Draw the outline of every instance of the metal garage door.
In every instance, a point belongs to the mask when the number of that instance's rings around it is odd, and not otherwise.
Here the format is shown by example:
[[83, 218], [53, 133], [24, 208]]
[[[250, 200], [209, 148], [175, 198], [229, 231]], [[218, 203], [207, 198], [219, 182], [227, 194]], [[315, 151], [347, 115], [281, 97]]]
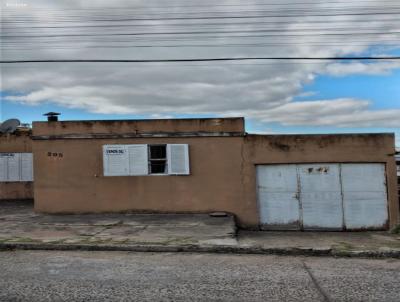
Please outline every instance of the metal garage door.
[[388, 219], [387, 194], [385, 171], [385, 166], [382, 164], [344, 164], [342, 167], [344, 216], [345, 224], [347, 229], [384, 229], [387, 227]]
[[257, 166], [258, 191], [260, 204], [260, 218], [263, 223], [268, 225], [269, 229], [300, 229], [299, 220], [299, 200], [297, 195], [298, 189], [297, 174], [295, 165], [278, 165], [274, 166]]
[[304, 165], [271, 165], [257, 166], [257, 182], [260, 213], [260, 218], [263, 229], [298, 229], [311, 230], [315, 229], [332, 230], [355, 229], [385, 229], [388, 220], [385, 174], [385, 166], [381, 164], [306, 164]]
[[326, 164], [322, 165], [301, 165], [297, 166], [298, 178], [299, 182], [300, 204], [302, 211], [302, 217], [303, 229], [333, 229], [340, 230], [343, 226], [343, 219], [342, 200], [339, 165], [337, 164]]

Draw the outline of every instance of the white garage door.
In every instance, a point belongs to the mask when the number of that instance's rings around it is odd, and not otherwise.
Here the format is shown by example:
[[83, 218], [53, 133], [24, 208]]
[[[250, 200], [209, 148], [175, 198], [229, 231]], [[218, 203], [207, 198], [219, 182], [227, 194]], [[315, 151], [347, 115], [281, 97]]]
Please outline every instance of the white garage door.
[[299, 220], [299, 201], [297, 196], [298, 186], [296, 175], [296, 165], [280, 165], [278, 166], [272, 166], [264, 167], [260, 166], [257, 170], [258, 187], [258, 191], [260, 203], [260, 213], [261, 221], [267, 222], [270, 229], [300, 229]]
[[263, 229], [302, 229], [307, 230], [320, 229], [324, 230], [363, 229], [382, 229], [386, 228], [388, 218], [387, 209], [387, 201], [385, 175], [385, 166], [381, 164], [304, 164], [302, 165], [271, 165], [257, 166], [257, 180], [260, 218]]
[[385, 229], [388, 219], [387, 198], [387, 191], [385, 177], [385, 167], [381, 164], [347, 164], [342, 166], [344, 217], [346, 228], [351, 229], [357, 229], [370, 228]]
[[302, 215], [303, 229], [342, 229], [343, 225], [342, 204], [342, 198], [340, 180], [339, 164], [327, 164], [325, 165], [299, 165], [297, 169], [299, 177], [300, 189], [300, 204], [302, 211]]

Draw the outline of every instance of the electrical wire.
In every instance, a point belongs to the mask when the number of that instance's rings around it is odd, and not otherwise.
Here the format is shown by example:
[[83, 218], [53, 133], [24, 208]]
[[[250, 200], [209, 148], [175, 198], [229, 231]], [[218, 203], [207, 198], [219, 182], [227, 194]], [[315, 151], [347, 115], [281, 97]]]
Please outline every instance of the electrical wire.
[[[322, 14], [324, 13], [316, 14], [309, 14], [297, 15], [293, 14], [285, 15], [239, 15], [217, 16], [207, 16], [185, 17], [171, 17], [149, 18], [141, 17], [143, 18], [104, 19], [87, 19], [84, 21], [99, 22], [110, 22], [143, 21], [157, 21], [180, 20], [211, 20], [234, 19], [250, 19], [273, 18], [297, 18], [320, 17], [328, 17], [351, 16], [366, 16], [399, 15], [400, 11], [388, 11], [386, 12], [348, 12], [340, 14], [328, 14], [330, 13]], [[12, 23], [16, 23], [16, 21], [11, 21], [3, 20], [2, 22], [3, 24]], [[76, 20], [62, 20], [62, 22], [76, 22]], [[43, 23], [40, 20], [36, 22]]]
[[168, 63], [191, 62], [208, 62], [229, 61], [272, 60], [280, 61], [282, 60], [286, 61], [290, 60], [317, 61], [383, 61], [388, 60], [395, 61], [400, 60], [400, 56], [387, 56], [377, 57], [367, 56], [359, 57], [356, 56], [352, 57], [244, 57], [206, 58], [178, 59], [68, 59], [56, 59], [50, 60], [46, 59], [30, 60], [1, 60], [0, 64], [14, 64], [37, 63]]

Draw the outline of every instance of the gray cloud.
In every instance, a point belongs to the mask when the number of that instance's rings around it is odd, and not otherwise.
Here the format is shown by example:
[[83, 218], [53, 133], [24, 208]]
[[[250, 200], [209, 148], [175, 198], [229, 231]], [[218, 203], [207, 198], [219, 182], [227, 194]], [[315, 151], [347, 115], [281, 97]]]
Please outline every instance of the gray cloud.
[[354, 62], [352, 63], [334, 63], [327, 65], [325, 70], [325, 74], [336, 76], [359, 75], [387, 75], [391, 73], [395, 69], [400, 68], [400, 62], [379, 62], [371, 64], [371, 63]]
[[335, 99], [333, 100], [322, 100], [303, 102], [294, 102], [263, 112], [254, 112], [255, 117], [265, 122], [277, 122], [289, 126], [297, 125], [310, 126], [361, 127], [373, 127], [378, 124], [382, 127], [400, 127], [400, 121], [398, 117], [400, 114], [400, 109], [384, 110], [374, 110], [370, 109], [370, 103], [364, 100], [350, 99]]
[[[301, 95], [305, 83], [311, 83], [320, 74], [339, 76], [358, 74], [386, 75], [400, 66], [394, 62], [367, 63], [349, 63], [319, 62], [310, 64], [304, 63], [278, 63], [250, 61], [245, 63], [124, 64], [54, 64], [2, 66], [1, 89], [9, 94], [6, 100], [33, 105], [50, 102], [70, 108], [77, 108], [97, 113], [136, 114], [165, 117], [174, 114], [200, 114], [243, 115], [262, 123], [276, 122], [286, 126], [297, 125], [350, 127], [400, 127], [398, 119], [400, 109], [377, 110], [372, 108], [370, 101], [350, 98], [313, 101], [295, 101], [295, 96]], [[97, 18], [109, 19], [163, 16], [180, 16], [192, 10], [184, 7], [174, 8], [170, 6], [204, 5], [196, 1], [134, 1], [42, 1], [26, 1], [27, 7], [2, 16], [3, 21], [12, 21], [15, 16], [30, 21], [29, 27], [42, 25], [57, 26], [84, 25], [88, 27], [62, 28], [30, 28], [6, 27], [2, 29], [2, 34], [19, 36], [6, 39], [2, 46], [2, 59], [57, 58], [125, 58], [129, 59], [258, 56], [332, 56], [360, 54], [378, 43], [382, 53], [393, 46], [393, 35], [387, 34], [396, 27], [384, 18], [371, 19], [369, 23], [354, 23], [367, 18], [362, 16], [330, 17], [318, 18], [302, 17], [295, 21], [283, 24], [249, 22], [249, 20], [233, 21], [207, 20], [214, 25], [192, 25], [198, 21], [128, 21], [112, 23], [131, 26], [104, 28], [93, 28], [89, 26], [110, 23], [93, 21]], [[20, 35], [36, 35], [130, 33], [144, 32], [269, 30], [281, 29], [283, 34], [265, 37], [226, 37], [240, 34], [220, 34], [213, 38], [204, 38], [208, 35], [150, 36], [77, 37], [49, 38], [21, 38]], [[246, 7], [223, 7], [232, 1], [219, 1], [215, 4], [196, 8], [200, 15], [220, 15], [230, 11], [236, 14], [257, 14], [259, 9], [268, 10], [267, 14], [282, 14], [282, 7], [276, 6], [261, 7], [250, 1]], [[369, 36], [355, 37], [351, 35], [338, 37], [301, 35], [296, 37], [284, 36], [303, 29], [306, 34], [312, 28], [314, 33], [323, 33], [338, 26], [345, 28], [357, 27], [361, 31], [386, 32], [373, 39]], [[224, 47], [153, 47], [131, 48], [126, 46], [139, 45], [158, 45], [171, 46], [176, 45], [204, 44]], [[307, 6], [311, 11], [327, 10], [338, 5], [321, 3]], [[351, 6], [382, 8], [380, 1], [366, 3], [351, 2]], [[110, 6], [117, 6], [140, 7], [136, 10], [95, 10]], [[310, 25], [309, 21], [340, 21], [339, 25], [330, 22]], [[266, 18], [254, 21], [280, 21], [289, 19]], [[261, 43], [281, 45], [279, 47], [259, 47]], [[247, 44], [240, 47], [226, 47], [227, 45]], [[228, 22], [241, 24], [217, 25]], [[110, 48], [100, 48], [103, 44]]]

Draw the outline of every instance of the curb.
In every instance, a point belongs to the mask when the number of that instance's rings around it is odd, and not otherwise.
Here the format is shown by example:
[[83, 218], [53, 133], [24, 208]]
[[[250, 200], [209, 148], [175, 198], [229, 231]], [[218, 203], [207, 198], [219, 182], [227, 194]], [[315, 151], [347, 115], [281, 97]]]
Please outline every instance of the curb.
[[0, 243], [0, 251], [21, 250], [68, 251], [120, 251], [143, 252], [163, 253], [168, 252], [203, 253], [249, 254], [264, 255], [309, 256], [351, 257], [352, 258], [374, 258], [378, 259], [391, 258], [396, 258], [400, 259], [400, 250], [395, 250], [375, 251], [371, 250], [351, 251], [345, 251], [328, 248], [268, 248], [253, 246], [226, 246], [196, 245], [145, 245], [141, 244], [137, 245], [111, 245], [99, 244], [95, 245], [81, 244], [60, 244], [38, 243]]

